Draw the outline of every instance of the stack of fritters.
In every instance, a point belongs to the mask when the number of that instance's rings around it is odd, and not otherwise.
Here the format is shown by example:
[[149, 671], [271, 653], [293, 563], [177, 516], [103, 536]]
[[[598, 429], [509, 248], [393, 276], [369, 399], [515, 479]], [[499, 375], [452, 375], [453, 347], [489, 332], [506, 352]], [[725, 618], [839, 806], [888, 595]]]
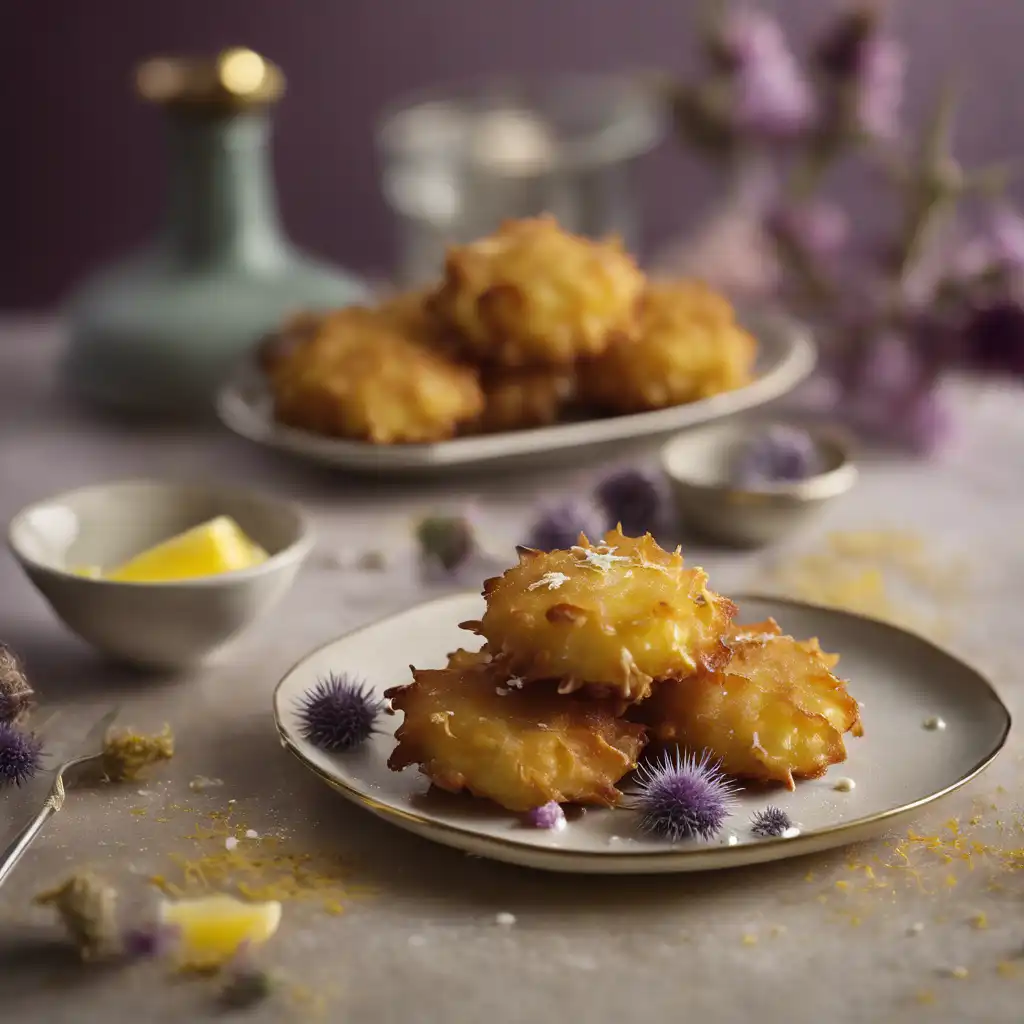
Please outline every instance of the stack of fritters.
[[499, 432], [553, 424], [573, 409], [601, 414], [636, 412], [689, 402], [748, 383], [757, 346], [736, 324], [731, 307], [722, 297], [694, 282], [650, 284], [618, 242], [596, 242], [565, 233], [550, 216], [509, 222], [488, 238], [449, 250], [442, 280], [436, 288], [403, 294], [373, 308], [349, 308], [326, 316], [304, 315], [287, 322], [260, 355], [275, 398], [276, 417], [282, 422], [319, 433], [385, 444], [431, 442], [462, 434]]
[[799, 642], [783, 635], [773, 621], [742, 629], [732, 626], [735, 605], [709, 588], [704, 570], [686, 567], [679, 551], [664, 552], [651, 537], [629, 538], [616, 529], [595, 545], [582, 535], [578, 547], [547, 553], [523, 549], [518, 564], [485, 584], [483, 618], [461, 625], [486, 640], [480, 652], [456, 651], [442, 670], [413, 669], [414, 682], [388, 690], [394, 709], [405, 714], [389, 764], [396, 771], [414, 763], [439, 787], [487, 798], [517, 812], [551, 801], [612, 805], [620, 799], [616, 784], [634, 768], [647, 740], [709, 752], [735, 777], [794, 785], [794, 778], [814, 777], [845, 758], [844, 733], [860, 734], [859, 707], [831, 671], [837, 659], [820, 651], [816, 641]]

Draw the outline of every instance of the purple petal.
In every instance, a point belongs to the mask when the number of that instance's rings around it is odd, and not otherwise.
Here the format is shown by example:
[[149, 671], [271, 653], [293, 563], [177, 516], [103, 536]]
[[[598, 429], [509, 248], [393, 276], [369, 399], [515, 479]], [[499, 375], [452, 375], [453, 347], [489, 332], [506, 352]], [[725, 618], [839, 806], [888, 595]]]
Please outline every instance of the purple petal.
[[898, 136], [900, 128], [900, 115], [904, 90], [904, 82], [907, 59], [904, 46], [890, 38], [877, 36], [865, 41], [861, 56], [857, 100], [857, 118], [859, 127], [866, 135], [882, 140], [893, 140]]

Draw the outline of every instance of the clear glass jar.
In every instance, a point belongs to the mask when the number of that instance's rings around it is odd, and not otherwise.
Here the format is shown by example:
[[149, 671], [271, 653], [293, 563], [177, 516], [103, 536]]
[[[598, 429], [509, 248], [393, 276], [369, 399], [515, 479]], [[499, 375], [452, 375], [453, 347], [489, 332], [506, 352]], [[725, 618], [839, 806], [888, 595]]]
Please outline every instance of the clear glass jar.
[[569, 230], [591, 237], [619, 234], [630, 249], [637, 250], [639, 221], [634, 176], [635, 163], [662, 138], [663, 124], [657, 100], [636, 78], [579, 76], [537, 80], [492, 80], [406, 98], [384, 113], [377, 132], [384, 195], [396, 218], [398, 235], [397, 277], [403, 285], [416, 286], [437, 276], [447, 244], [470, 241], [494, 230], [502, 220], [550, 212]]

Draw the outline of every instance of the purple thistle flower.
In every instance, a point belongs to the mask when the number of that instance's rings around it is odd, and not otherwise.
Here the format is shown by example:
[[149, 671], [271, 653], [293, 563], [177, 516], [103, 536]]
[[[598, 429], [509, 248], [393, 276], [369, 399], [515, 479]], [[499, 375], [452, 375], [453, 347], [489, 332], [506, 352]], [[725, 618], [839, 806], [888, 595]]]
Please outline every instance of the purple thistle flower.
[[787, 830], [793, 827], [792, 821], [785, 811], [773, 805], [768, 805], [764, 810], [755, 812], [751, 818], [751, 830], [755, 835], [765, 838], [781, 837]]
[[856, 100], [856, 123], [860, 131], [869, 137], [889, 141], [898, 137], [907, 58], [904, 47], [893, 38], [874, 36], [865, 41], [860, 56]]
[[34, 777], [41, 768], [43, 754], [41, 741], [32, 734], [28, 733], [9, 723], [0, 723], [0, 789], [13, 784], [19, 787]]
[[180, 937], [180, 928], [175, 925], [154, 923], [143, 926], [138, 926], [127, 929], [122, 936], [122, 947], [126, 957], [135, 960], [158, 959], [164, 957], [174, 948]]
[[811, 436], [798, 428], [781, 425], [772, 425], [754, 437], [739, 451], [732, 470], [732, 477], [735, 484], [745, 488], [755, 488], [768, 484], [802, 480], [821, 472], [822, 468], [819, 449]]
[[594, 491], [597, 502], [606, 509], [608, 522], [620, 525], [627, 536], [640, 536], [649, 532], [655, 536], [668, 525], [671, 519], [671, 495], [666, 479], [660, 471], [648, 469], [627, 467], [614, 471], [599, 481]]
[[842, 208], [834, 203], [817, 200], [812, 200], [801, 204], [780, 207], [771, 214], [767, 223], [768, 230], [783, 247], [795, 249], [801, 254], [816, 258], [832, 256], [842, 248], [848, 236], [848, 220]]
[[673, 841], [699, 837], [708, 840], [718, 832], [734, 807], [735, 787], [724, 775], [718, 763], [711, 763], [711, 751], [704, 751], [699, 758], [693, 754], [681, 756], [677, 747], [674, 756], [667, 751], [660, 761], [644, 763], [637, 768], [639, 792], [633, 799], [634, 806], [641, 812], [641, 827], [645, 830]]
[[577, 544], [581, 531], [591, 540], [599, 540], [613, 524], [609, 522], [607, 512], [592, 500], [570, 498], [543, 508], [528, 532], [526, 546], [543, 551], [567, 549]]
[[814, 98], [809, 83], [794, 59], [778, 21], [753, 7], [729, 12], [712, 41], [712, 56], [719, 61], [731, 77], [732, 95], [732, 120], [735, 128], [768, 141], [779, 141], [792, 138], [810, 125], [814, 111]]
[[535, 828], [560, 831], [565, 829], [567, 824], [564, 812], [560, 804], [553, 800], [531, 810], [527, 815], [527, 822]]
[[375, 730], [375, 723], [383, 707], [383, 702], [375, 697], [366, 685], [353, 682], [347, 675], [330, 673], [326, 679], [322, 679], [300, 699], [298, 709], [303, 737], [319, 748], [329, 752], [346, 752], [363, 743]]
[[427, 562], [440, 566], [446, 573], [454, 573], [478, 552], [476, 529], [469, 515], [426, 516], [418, 523], [415, 531], [422, 558]]

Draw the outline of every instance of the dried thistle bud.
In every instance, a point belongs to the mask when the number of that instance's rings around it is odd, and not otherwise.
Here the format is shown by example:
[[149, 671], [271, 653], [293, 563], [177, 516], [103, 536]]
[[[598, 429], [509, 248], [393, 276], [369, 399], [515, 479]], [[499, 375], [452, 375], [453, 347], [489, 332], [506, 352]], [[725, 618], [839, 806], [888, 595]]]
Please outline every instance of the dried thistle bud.
[[34, 693], [15, 654], [5, 645], [0, 644], [0, 722], [19, 724], [25, 720], [35, 705]]
[[245, 966], [233, 970], [220, 993], [220, 1002], [225, 1008], [238, 1009], [246, 1009], [266, 999], [273, 992], [274, 980], [266, 970], [250, 966]]
[[129, 729], [111, 729], [105, 738], [101, 765], [105, 776], [111, 781], [117, 782], [135, 780], [144, 769], [158, 762], [171, 759], [174, 753], [174, 737], [168, 725], [160, 733], [149, 735], [137, 733]]
[[468, 515], [439, 515], [425, 517], [417, 524], [415, 532], [423, 559], [440, 565], [446, 572], [454, 572], [470, 559], [478, 549], [477, 536], [473, 521]]
[[36, 905], [53, 907], [84, 960], [91, 960], [115, 953], [120, 945], [116, 917], [117, 891], [90, 872], [81, 872], [73, 875], [57, 888], [39, 894], [33, 899]]

